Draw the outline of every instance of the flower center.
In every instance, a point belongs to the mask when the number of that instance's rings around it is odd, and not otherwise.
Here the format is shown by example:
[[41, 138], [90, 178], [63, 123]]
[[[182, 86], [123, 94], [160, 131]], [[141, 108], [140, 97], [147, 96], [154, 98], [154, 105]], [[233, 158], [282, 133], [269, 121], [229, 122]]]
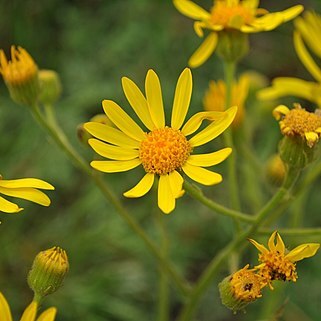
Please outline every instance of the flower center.
[[313, 132], [318, 132], [321, 127], [321, 117], [317, 114], [309, 112], [301, 108], [294, 108], [289, 111], [284, 117], [280, 123], [281, 127], [282, 134], [289, 136], [298, 135], [304, 137], [306, 133]]
[[263, 283], [260, 276], [252, 271], [254, 270], [248, 270], [246, 267], [233, 274], [230, 281], [231, 286], [232, 286], [235, 298], [244, 301], [253, 301], [261, 296], [261, 288], [263, 287]]
[[145, 139], [141, 142], [139, 152], [139, 157], [146, 172], [160, 175], [164, 175], [182, 167], [189, 156], [191, 151], [191, 147], [185, 136], [178, 130], [167, 127], [159, 129], [156, 129], [148, 133]]
[[271, 251], [266, 253], [259, 255], [259, 261], [264, 263], [260, 270], [262, 277], [268, 280], [272, 281], [274, 280], [293, 281], [295, 282], [297, 278], [296, 268], [294, 263], [290, 261], [283, 255], [278, 252]]
[[233, 5], [228, 5], [224, 0], [217, 0], [211, 11], [211, 20], [213, 24], [217, 25], [221, 25], [225, 27], [228, 27], [237, 25], [241, 26], [245, 24], [250, 24], [254, 19], [254, 14], [250, 9], [245, 7], [241, 4]]

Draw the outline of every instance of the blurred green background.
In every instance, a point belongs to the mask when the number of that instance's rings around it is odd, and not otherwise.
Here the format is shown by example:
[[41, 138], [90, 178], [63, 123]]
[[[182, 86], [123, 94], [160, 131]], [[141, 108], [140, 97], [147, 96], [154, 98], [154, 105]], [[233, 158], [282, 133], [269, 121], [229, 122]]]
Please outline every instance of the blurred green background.
[[[44, 306], [58, 306], [57, 321], [145, 321], [156, 320], [159, 268], [142, 243], [84, 175], [77, 170], [35, 123], [27, 108], [13, 104], [2, 81], [0, 88], [0, 172], [4, 178], [37, 177], [51, 182], [57, 189], [49, 193], [53, 204], [48, 208], [20, 201], [25, 210], [17, 215], [0, 214], [0, 288], [10, 303], [14, 317], [18, 319], [23, 309], [32, 300], [32, 294], [26, 283], [26, 276], [34, 256], [40, 251], [58, 244], [68, 252], [71, 268], [63, 287], [45, 301]], [[153, 68], [161, 79], [165, 105], [170, 110], [177, 78], [201, 40], [193, 33], [192, 20], [180, 15], [169, 0], [45, 0], [0, 0], [0, 46], [8, 55], [11, 44], [23, 46], [32, 55], [40, 68], [53, 69], [59, 72], [63, 86], [63, 95], [56, 109], [60, 123], [78, 150], [90, 161], [95, 155], [77, 141], [76, 126], [102, 111], [101, 99], [112, 99], [129, 111], [129, 107], [122, 91], [120, 80], [122, 76], [128, 76], [142, 88], [147, 70]], [[319, 253], [316, 257], [298, 264], [298, 284], [283, 284], [273, 292], [266, 291], [265, 298], [248, 307], [247, 314], [234, 315], [221, 305], [216, 284], [228, 274], [228, 266], [224, 267], [204, 298], [198, 311], [198, 320], [210, 321], [245, 320], [272, 320], [303, 321], [320, 320], [321, 310], [317, 302], [321, 301], [321, 259]], [[232, 220], [216, 215], [186, 195], [178, 201], [177, 209], [170, 215], [161, 217], [165, 221], [170, 245], [170, 255], [178, 269], [191, 281], [195, 280], [210, 260], [233, 236]], [[241, 61], [239, 70], [256, 70], [270, 79], [276, 76], [297, 76], [307, 80], [311, 79], [298, 60], [292, 46], [292, 21], [272, 32], [250, 35], [251, 49], [249, 55]], [[149, 196], [136, 200], [123, 200], [122, 193], [136, 183], [143, 172], [139, 169], [127, 173], [103, 175], [131, 213], [142, 225], [154, 241], [159, 243], [160, 235], [157, 223], [161, 214], [155, 207], [156, 194], [154, 190]], [[252, 142], [263, 168], [268, 157], [277, 150], [277, 143], [280, 137], [277, 124], [271, 117], [272, 106], [260, 107], [253, 94], [247, 105], [247, 121], [256, 137]], [[219, 59], [215, 55], [206, 64], [193, 71], [194, 88], [189, 116], [202, 109], [202, 98], [210, 79], [222, 79], [223, 73]], [[307, 205], [302, 224], [306, 226], [320, 226], [320, 180], [310, 190], [306, 200]], [[264, 170], [259, 175], [242, 162], [246, 174], [263, 182], [262, 193], [256, 191], [249, 197], [254, 203], [245, 203], [245, 210], [252, 211], [273, 192], [273, 187], [266, 187]], [[226, 180], [217, 187], [203, 188], [207, 195], [224, 204], [228, 204], [227, 184]], [[275, 11], [297, 4], [297, 0], [271, 1], [261, 1], [260, 6]], [[171, 316], [174, 321], [181, 304], [181, 298], [173, 287], [171, 293]], [[303, 242], [321, 241], [317, 238], [288, 238], [284, 240], [291, 248]], [[321, 12], [321, 1], [299, 1], [307, 8]], [[256, 262], [256, 249], [244, 253], [243, 264]], [[223, 144], [219, 139], [210, 145], [211, 150], [221, 148]], [[199, 4], [209, 9], [211, 0], [199, 0]], [[242, 179], [242, 191], [245, 195], [250, 189]], [[217, 168], [222, 174], [226, 171], [223, 164]]]

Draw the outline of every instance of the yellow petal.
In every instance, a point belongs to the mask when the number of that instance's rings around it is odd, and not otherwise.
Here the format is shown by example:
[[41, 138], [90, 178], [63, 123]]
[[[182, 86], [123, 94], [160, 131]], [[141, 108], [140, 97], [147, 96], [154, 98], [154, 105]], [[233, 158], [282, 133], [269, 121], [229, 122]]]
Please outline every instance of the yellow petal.
[[193, 19], [196, 19], [205, 20], [210, 18], [210, 13], [205, 10], [193, 2], [188, 0], [174, 0], [173, 2], [178, 11], [182, 13], [184, 15]]
[[171, 187], [169, 178], [167, 174], [159, 176], [158, 193], [158, 206], [165, 214], [169, 214], [171, 212], [175, 209], [175, 196], [173, 195]]
[[44, 206], [49, 206], [51, 202], [48, 196], [41, 191], [33, 188], [13, 188], [7, 189], [9, 188], [0, 187], [0, 193], [5, 195], [19, 198], [31, 201]]
[[291, 20], [299, 15], [304, 9], [305, 8], [301, 5], [298, 5], [291, 7], [285, 10], [280, 12], [282, 14], [283, 18], [283, 22], [287, 22], [287, 21]]
[[211, 56], [215, 49], [217, 44], [218, 38], [218, 36], [216, 32], [211, 32], [196, 51], [193, 54], [189, 60], [188, 64], [191, 68], [195, 68], [201, 65]]
[[185, 163], [182, 167], [182, 169], [186, 175], [190, 177], [193, 180], [201, 184], [206, 185], [212, 185], [220, 183], [222, 181], [222, 177], [220, 174], [213, 172], [210, 171], [201, 167], [196, 166]]
[[126, 197], [131, 198], [137, 198], [143, 196], [147, 193], [149, 192], [153, 185], [155, 175], [151, 173], [146, 173], [146, 175], [142, 178], [138, 184], [131, 189], [124, 193], [122, 194]]
[[277, 231], [274, 231], [270, 237], [268, 241], [268, 247], [271, 251], [275, 251], [276, 247], [275, 244], [275, 240], [277, 233], [278, 235]]
[[192, 91], [192, 76], [191, 72], [189, 68], [185, 68], [181, 74], [178, 80], [175, 92], [171, 122], [171, 127], [174, 129], [180, 129], [184, 121], [189, 107]]
[[21, 179], [9, 180], [4, 180], [0, 179], [0, 187], [13, 188], [26, 187], [30, 187], [48, 190], [54, 190], [55, 188], [50, 184], [42, 180], [33, 178], [25, 178]]
[[161, 87], [159, 79], [157, 75], [154, 71], [150, 69], [146, 75], [145, 84], [145, 88], [146, 96], [152, 120], [156, 127], [157, 128], [165, 128], [165, 119]]
[[267, 248], [263, 245], [257, 242], [253, 239], [248, 239], [261, 253], [265, 253], [269, 252]]
[[36, 316], [37, 310], [37, 303], [33, 301], [24, 311], [20, 321], [34, 321]]
[[213, 166], [218, 164], [225, 160], [230, 154], [233, 150], [230, 148], [225, 148], [218, 151], [212, 153], [195, 155], [190, 155], [187, 161], [188, 164], [196, 166], [205, 167]]
[[145, 135], [143, 131], [132, 119], [128, 114], [124, 112], [122, 108], [117, 104], [114, 102], [110, 100], [103, 100], [102, 104], [104, 110], [106, 114], [113, 123], [124, 133], [128, 136], [138, 141], [142, 141], [145, 137]]
[[243, 0], [242, 2], [242, 6], [250, 9], [257, 9], [257, 8], [259, 4], [259, 0]]
[[282, 254], [284, 254], [285, 250], [285, 246], [283, 241], [279, 233], [276, 233], [276, 243], [275, 250]]
[[295, 31], [293, 37], [295, 49], [298, 56], [303, 64], [310, 73], [317, 81], [321, 82], [321, 70], [308, 52], [305, 46], [299, 33]]
[[88, 142], [95, 152], [104, 157], [109, 158], [115, 160], [130, 160], [138, 157], [140, 152], [136, 149], [130, 149], [113, 145], [107, 144], [99, 140], [95, 139], [89, 139]]
[[[0, 291], [0, 321], [12, 321], [12, 318], [9, 306], [5, 298]], [[1, 206], [0, 208], [1, 210]]]
[[184, 181], [182, 177], [178, 172], [174, 170], [174, 171], [168, 174], [171, 189], [174, 197], [177, 198], [181, 197], [184, 193], [183, 188], [182, 190], [183, 183]]
[[205, 120], [212, 120], [212, 121], [224, 118], [225, 115], [224, 112], [214, 111], [210, 111], [206, 112], [201, 112], [197, 113], [190, 118], [183, 127], [181, 131], [186, 136], [190, 135], [196, 131], [201, 125], [204, 119]]
[[152, 120], [150, 114], [148, 106], [146, 99], [140, 90], [134, 82], [128, 78], [124, 77], [122, 79], [122, 86], [126, 97], [128, 101], [137, 115], [141, 120], [146, 127], [151, 131], [155, 129], [155, 125]]
[[193, 26], [194, 28], [195, 33], [200, 37], [203, 37], [204, 35], [203, 28], [206, 28], [206, 23], [198, 21], [195, 21]]
[[258, 92], [258, 98], [262, 100], [273, 100], [281, 97], [288, 96], [293, 96], [302, 98], [313, 102], [316, 98], [317, 94], [320, 90], [319, 85], [315, 83], [306, 81], [300, 79], [288, 77], [280, 77], [274, 79], [272, 83], [272, 87], [266, 88]]
[[318, 143], [319, 137], [319, 135], [315, 132], [306, 132], [304, 135], [306, 139], [307, 143], [307, 144], [311, 149], [314, 146], [317, 141]]
[[199, 146], [204, 144], [212, 140], [222, 133], [224, 130], [228, 128], [234, 119], [235, 116], [237, 111], [237, 107], [231, 107], [225, 112], [225, 116], [209, 125], [204, 129], [189, 140], [189, 142], [193, 148], [194, 147]]
[[54, 321], [56, 314], [57, 311], [56, 308], [52, 307], [53, 308], [50, 308], [44, 311], [37, 319], [37, 321]]
[[279, 120], [283, 117], [281, 116], [285, 116], [290, 111], [288, 107], [284, 105], [280, 105], [275, 108], [274, 109], [272, 113], [274, 117], [277, 120]]
[[0, 196], [0, 210], [1, 212], [10, 213], [15, 213], [19, 212], [23, 210], [23, 208], [19, 208], [19, 206], [7, 200]]
[[316, 243], [306, 243], [308, 244], [303, 244], [298, 246], [294, 249], [289, 252], [285, 257], [291, 261], [292, 262], [296, 262], [301, 260], [305, 258], [311, 257], [315, 255], [320, 246], [320, 244]]
[[136, 159], [124, 161], [93, 161], [90, 163], [92, 167], [100, 171], [108, 173], [121, 172], [127, 171], [132, 169], [140, 165], [141, 163], [140, 159]]
[[110, 126], [103, 124], [95, 122], [89, 122], [84, 124], [84, 127], [90, 134], [99, 139], [112, 144], [125, 147], [138, 148], [140, 144], [140, 142], [129, 137], [125, 134], [119, 130]]

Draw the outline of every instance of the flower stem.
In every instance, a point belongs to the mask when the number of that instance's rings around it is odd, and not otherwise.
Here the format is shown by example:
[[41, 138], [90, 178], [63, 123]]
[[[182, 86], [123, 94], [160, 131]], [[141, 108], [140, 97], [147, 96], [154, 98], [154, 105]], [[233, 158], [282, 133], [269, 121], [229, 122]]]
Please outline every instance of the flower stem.
[[247, 238], [253, 234], [264, 221], [269, 214], [276, 208], [285, 197], [288, 191], [297, 178], [293, 173], [289, 173], [284, 183], [266, 205], [259, 211], [255, 217], [255, 221], [253, 225], [249, 227], [243, 232], [239, 233], [231, 242], [216, 255], [202, 274], [193, 289], [193, 290], [178, 319], [180, 321], [187, 321], [191, 319], [196, 309], [198, 303], [206, 289], [210, 286], [211, 282], [216, 275], [220, 267], [224, 262], [224, 261], [230, 257], [231, 253], [240, 247]]
[[188, 193], [189, 195], [203, 204], [209, 208], [220, 214], [234, 218], [234, 219], [243, 221], [248, 223], [252, 223], [256, 220], [255, 219], [254, 217], [248, 214], [245, 214], [241, 212], [227, 208], [222, 205], [221, 205], [206, 197], [202, 192], [202, 191], [192, 184], [186, 181], [184, 181], [184, 188]]
[[[236, 160], [232, 132], [230, 128], [224, 132], [225, 145], [231, 147], [233, 151], [229, 158], [227, 159], [228, 165], [229, 189], [230, 193], [229, 194], [231, 198], [231, 204], [234, 209], [240, 210], [241, 206], [238, 191], [238, 185], [236, 171]], [[232, 97], [232, 89], [235, 71], [236, 67], [236, 62], [224, 61], [224, 69], [226, 88], [226, 99], [225, 103], [226, 109], [231, 107]]]
[[59, 147], [69, 158], [74, 164], [77, 167], [91, 178], [102, 193], [106, 200], [107, 200], [113, 205], [117, 212], [128, 225], [135, 233], [144, 242], [150, 253], [156, 257], [160, 264], [162, 269], [168, 273], [184, 297], [189, 291], [189, 284], [176, 272], [174, 268], [159, 251], [157, 246], [153, 243], [145, 232], [131, 215], [125, 209], [109, 187], [96, 172], [92, 170], [86, 162], [77, 152], [72, 146], [63, 132], [55, 122], [54, 126], [48, 123], [39, 110], [38, 105], [32, 109], [33, 115], [36, 120], [40, 125], [55, 142]]

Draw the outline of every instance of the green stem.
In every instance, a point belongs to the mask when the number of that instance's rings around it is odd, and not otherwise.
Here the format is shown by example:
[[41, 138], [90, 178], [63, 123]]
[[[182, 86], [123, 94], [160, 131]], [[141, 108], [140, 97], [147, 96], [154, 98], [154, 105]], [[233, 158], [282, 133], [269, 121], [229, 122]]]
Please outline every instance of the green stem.
[[[159, 272], [160, 273], [159, 278], [159, 289], [158, 312], [158, 316], [157, 321], [169, 321], [169, 288], [168, 277], [161, 268]], [[158, 225], [161, 238], [161, 252], [164, 258], [168, 258], [169, 242], [163, 215], [161, 213], [157, 213], [157, 225]]]
[[34, 117], [41, 126], [52, 138], [61, 149], [72, 161], [76, 166], [91, 178], [107, 200], [113, 205], [117, 212], [134, 232], [141, 238], [149, 250], [158, 260], [161, 266], [170, 276], [180, 291], [185, 296], [189, 292], [190, 286], [174, 269], [170, 263], [163, 256], [159, 251], [157, 246], [153, 243], [145, 232], [136, 221], [125, 209], [109, 187], [102, 179], [100, 175], [99, 175], [88, 166], [86, 162], [73, 148], [66, 137], [60, 129], [56, 130], [57, 124], [54, 128], [49, 124], [40, 112], [39, 108], [35, 107], [32, 111]]
[[[321, 228], [281, 228], [277, 231], [283, 236], [292, 236], [296, 237], [307, 236], [317, 236], [321, 235]], [[266, 235], [270, 235], [272, 234], [274, 230], [273, 229], [265, 228], [260, 228], [257, 233], [260, 234]]]
[[240, 233], [224, 248], [216, 255], [202, 274], [194, 287], [189, 299], [183, 308], [178, 320], [181, 321], [187, 321], [191, 319], [196, 309], [198, 303], [206, 289], [210, 286], [211, 282], [217, 273], [221, 265], [230, 257], [231, 253], [239, 248], [247, 238], [251, 236], [258, 228], [262, 224], [266, 218], [278, 205], [284, 198], [297, 177], [294, 173], [289, 173], [283, 185], [265, 206], [260, 211], [255, 217], [255, 221], [253, 225], [249, 227], [245, 231]]
[[188, 193], [191, 197], [192, 197], [209, 208], [220, 214], [234, 218], [234, 219], [243, 221], [248, 223], [252, 223], [256, 220], [255, 219], [252, 215], [242, 213], [238, 211], [227, 208], [213, 201], [205, 196], [204, 195], [202, 191], [192, 184], [186, 181], [184, 181], [184, 188]]
[[[240, 210], [241, 206], [240, 204], [238, 184], [237, 180], [236, 167], [237, 169], [236, 163], [235, 150], [233, 140], [232, 132], [229, 127], [224, 133], [225, 144], [232, 148], [233, 152], [227, 160], [228, 166], [229, 188], [229, 193], [231, 200], [232, 207], [237, 210]], [[236, 67], [236, 63], [232, 62], [224, 61], [224, 69], [226, 88], [226, 100], [225, 104], [226, 108], [231, 107], [232, 97], [232, 89], [234, 78], [235, 71]]]

